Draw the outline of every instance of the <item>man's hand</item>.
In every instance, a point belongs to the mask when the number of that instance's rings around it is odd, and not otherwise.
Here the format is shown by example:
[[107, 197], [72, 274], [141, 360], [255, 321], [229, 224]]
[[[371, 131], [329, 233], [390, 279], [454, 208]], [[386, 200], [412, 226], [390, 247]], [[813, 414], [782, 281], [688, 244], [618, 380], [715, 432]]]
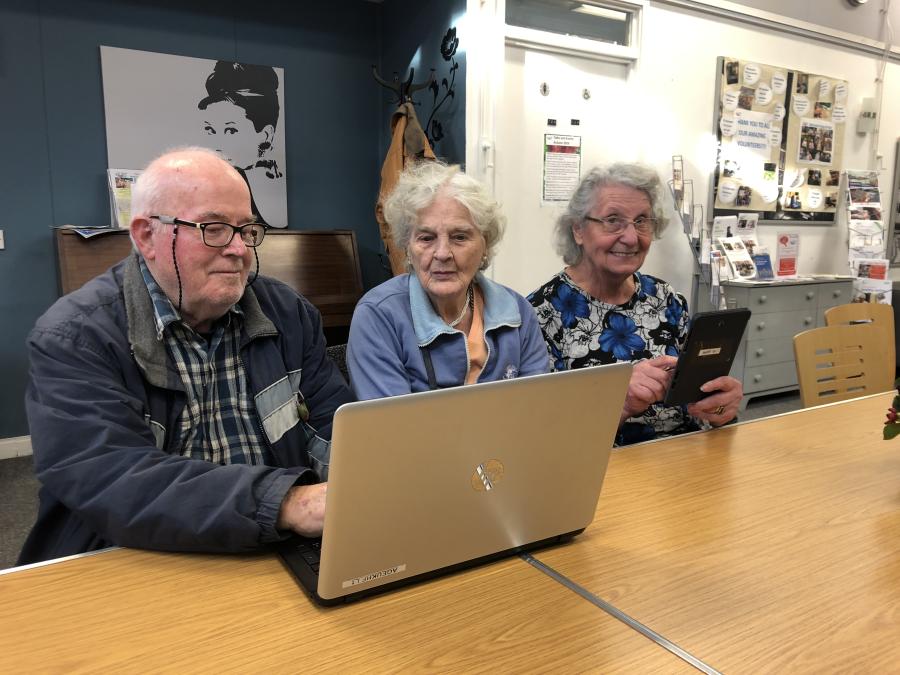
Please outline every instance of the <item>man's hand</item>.
[[661, 356], [648, 360], [640, 361], [634, 365], [620, 420], [620, 424], [628, 418], [644, 412], [649, 406], [663, 398], [672, 377], [672, 371], [677, 363], [677, 358], [673, 356]]
[[736, 416], [743, 395], [742, 384], [739, 380], [729, 376], [723, 376], [705, 383], [700, 387], [703, 392], [716, 392], [700, 401], [690, 404], [687, 409], [689, 414], [696, 418], [710, 422], [714, 426], [720, 426], [732, 420]]
[[287, 493], [282, 503], [276, 525], [278, 529], [289, 530], [306, 537], [316, 537], [321, 536], [323, 530], [326, 501], [327, 483], [321, 483], [312, 485], [303, 485], [292, 487]]

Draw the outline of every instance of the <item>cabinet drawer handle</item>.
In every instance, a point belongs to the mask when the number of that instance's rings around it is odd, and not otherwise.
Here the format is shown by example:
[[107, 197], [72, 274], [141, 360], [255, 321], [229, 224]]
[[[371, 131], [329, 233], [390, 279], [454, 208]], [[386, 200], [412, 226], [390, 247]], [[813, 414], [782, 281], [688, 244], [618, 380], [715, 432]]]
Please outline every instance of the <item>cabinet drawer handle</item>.
[[754, 382], [760, 382], [763, 378], [764, 377], [760, 374], [757, 374], [753, 376]]
[[807, 300], [811, 300], [815, 297], [815, 293], [810, 291], [811, 292], [807, 292], [806, 297]]
[[764, 321], [760, 321], [757, 326], [758, 330], [764, 330], [766, 326], [766, 324]]
[[767, 296], [765, 295], [761, 295], [758, 299], [759, 304], [763, 304], [764, 303], [767, 301]]
[[840, 297], [842, 295], [842, 291], [841, 290], [837, 290], [833, 292], [833, 297], [836, 298]]
[[762, 348], [758, 348], [756, 351], [756, 355], [760, 357], [764, 355], [765, 354], [765, 350]]
[[813, 323], [813, 319], [810, 317], [806, 317], [804, 320], [804, 325], [809, 325]]

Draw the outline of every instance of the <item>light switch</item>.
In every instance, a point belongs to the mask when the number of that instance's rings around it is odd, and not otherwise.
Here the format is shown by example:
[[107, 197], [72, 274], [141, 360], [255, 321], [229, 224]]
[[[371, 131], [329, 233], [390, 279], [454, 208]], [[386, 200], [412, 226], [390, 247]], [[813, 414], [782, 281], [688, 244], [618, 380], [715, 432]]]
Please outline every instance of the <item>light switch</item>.
[[3, 230], [0, 230], [0, 250], [6, 249], [5, 248], [5, 243], [4, 234]]

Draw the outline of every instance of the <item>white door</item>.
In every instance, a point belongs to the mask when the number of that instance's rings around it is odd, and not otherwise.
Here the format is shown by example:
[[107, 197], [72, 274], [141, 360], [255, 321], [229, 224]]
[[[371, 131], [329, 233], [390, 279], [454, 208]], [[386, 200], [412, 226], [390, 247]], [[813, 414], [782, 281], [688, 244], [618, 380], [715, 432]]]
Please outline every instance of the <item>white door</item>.
[[495, 98], [496, 141], [494, 182], [496, 194], [508, 219], [507, 230], [493, 264], [493, 278], [524, 294], [530, 293], [563, 267], [554, 247], [553, 230], [556, 217], [563, 211], [564, 203], [542, 203], [543, 150], [545, 134], [568, 134], [580, 136], [582, 144], [581, 166], [582, 174], [597, 164], [622, 159], [636, 159], [630, 121], [636, 108], [629, 92], [629, 66], [591, 59], [550, 53], [513, 46], [506, 46], [502, 85]]

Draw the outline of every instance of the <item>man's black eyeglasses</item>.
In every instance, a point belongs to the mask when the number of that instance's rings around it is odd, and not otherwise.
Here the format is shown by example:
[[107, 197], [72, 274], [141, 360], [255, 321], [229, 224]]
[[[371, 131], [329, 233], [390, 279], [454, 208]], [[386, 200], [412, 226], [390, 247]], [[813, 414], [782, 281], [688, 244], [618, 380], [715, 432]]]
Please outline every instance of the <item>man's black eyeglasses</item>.
[[160, 215], [149, 216], [163, 223], [168, 224], [195, 227], [201, 231], [201, 236], [204, 244], [211, 247], [221, 248], [226, 247], [231, 243], [235, 233], [239, 233], [244, 244], [251, 248], [259, 246], [265, 237], [267, 226], [261, 223], [252, 222], [238, 227], [229, 223], [216, 221], [212, 222], [197, 223], [170, 216]]

